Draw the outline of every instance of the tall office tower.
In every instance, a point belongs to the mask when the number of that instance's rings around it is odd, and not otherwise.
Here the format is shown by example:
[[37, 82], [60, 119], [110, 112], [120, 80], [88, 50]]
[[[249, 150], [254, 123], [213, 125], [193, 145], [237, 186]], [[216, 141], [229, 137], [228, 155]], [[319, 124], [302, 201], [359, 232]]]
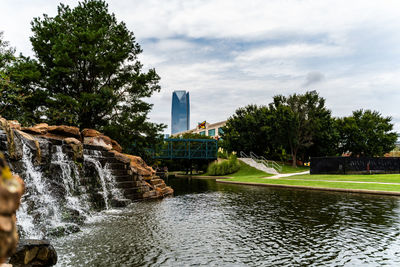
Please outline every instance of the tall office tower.
[[173, 134], [188, 130], [189, 130], [190, 124], [190, 111], [189, 92], [183, 91], [174, 91], [172, 97], [171, 121], [171, 134]]

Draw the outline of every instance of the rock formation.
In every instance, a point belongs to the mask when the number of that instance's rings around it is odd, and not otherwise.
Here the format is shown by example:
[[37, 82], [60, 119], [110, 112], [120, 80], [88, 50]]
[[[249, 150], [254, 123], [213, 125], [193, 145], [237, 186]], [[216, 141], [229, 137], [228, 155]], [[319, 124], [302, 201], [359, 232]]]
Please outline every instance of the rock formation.
[[13, 266], [54, 266], [57, 262], [57, 254], [54, 248], [48, 240], [34, 240], [26, 239], [28, 240], [23, 240], [19, 243], [15, 253], [10, 257], [9, 263]]
[[27, 194], [23, 196], [22, 206], [16, 217], [19, 221], [20, 233], [26, 238], [32, 237], [41, 238], [73, 232], [79, 230], [79, 226], [92, 211], [117, 206], [124, 206], [135, 200], [155, 198], [160, 198], [173, 194], [172, 188], [168, 187], [160, 177], [156, 176], [155, 171], [139, 157], [122, 153], [122, 147], [114, 140], [93, 129], [85, 129], [81, 131], [76, 127], [62, 125], [58, 126], [50, 126], [44, 123], [29, 127], [21, 127], [17, 121], [8, 121], [0, 117], [0, 152], [4, 153], [11, 166], [12, 171], [20, 175], [25, 182]]
[[24, 185], [22, 179], [18, 176], [12, 174], [5, 160], [4, 156], [0, 153], [0, 265], [13, 253], [18, 241], [16, 222], [16, 216], [15, 214], [20, 204], [20, 199], [24, 191]]

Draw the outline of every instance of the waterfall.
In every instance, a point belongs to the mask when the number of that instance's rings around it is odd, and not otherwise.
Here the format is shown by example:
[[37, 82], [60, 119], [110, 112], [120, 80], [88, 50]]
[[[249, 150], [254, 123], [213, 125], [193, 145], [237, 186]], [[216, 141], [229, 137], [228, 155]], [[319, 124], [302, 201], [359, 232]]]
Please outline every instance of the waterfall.
[[55, 145], [55, 151], [52, 155], [51, 164], [56, 165], [60, 167], [61, 171], [60, 175], [64, 185], [65, 191], [66, 206], [71, 209], [74, 209], [78, 211], [80, 215], [87, 216], [90, 211], [90, 205], [87, 196], [85, 187], [80, 186], [79, 176], [80, 177], [78, 169], [75, 162], [71, 161], [65, 153], [64, 154], [61, 145]]
[[69, 149], [58, 142], [47, 142], [47, 148], [50, 153], [48, 157], [43, 159], [40, 166], [35, 161], [35, 152], [21, 139], [22, 159], [13, 163], [13, 171], [21, 176], [25, 183], [25, 193], [22, 198], [20, 207], [16, 214], [19, 231], [22, 238], [35, 238], [39, 239], [62, 235], [79, 231], [79, 225], [89, 220], [94, 215], [93, 211], [101, 206], [97, 206], [96, 202], [99, 196], [107, 210], [116, 202], [125, 200], [120, 190], [116, 186], [115, 178], [112, 173], [112, 163], [107, 162], [111, 159], [103, 155], [104, 151], [89, 149], [85, 149], [84, 164], [73, 161], [63, 149]]
[[[22, 160], [24, 170], [25, 192], [24, 196], [22, 198], [22, 202], [21, 209], [18, 210], [17, 217], [21, 231], [22, 237], [40, 236], [42, 239], [49, 228], [58, 226], [62, 223], [61, 218], [60, 204], [58, 200], [51, 195], [50, 187], [46, 182], [41, 172], [37, 166], [34, 166], [32, 154], [29, 147], [24, 143], [22, 143], [22, 149], [23, 153]], [[32, 230], [32, 225], [35, 225], [35, 231]]]
[[98, 159], [102, 157], [101, 151], [95, 150], [90, 152], [90, 155], [85, 155], [85, 161], [90, 162], [95, 168], [97, 172], [100, 182], [102, 189], [101, 193], [103, 197], [105, 204], [106, 209], [110, 209], [110, 195], [114, 199], [121, 199], [123, 198], [122, 194], [119, 189], [115, 187], [116, 182], [114, 177], [109, 167], [109, 163], [105, 163], [104, 168]]

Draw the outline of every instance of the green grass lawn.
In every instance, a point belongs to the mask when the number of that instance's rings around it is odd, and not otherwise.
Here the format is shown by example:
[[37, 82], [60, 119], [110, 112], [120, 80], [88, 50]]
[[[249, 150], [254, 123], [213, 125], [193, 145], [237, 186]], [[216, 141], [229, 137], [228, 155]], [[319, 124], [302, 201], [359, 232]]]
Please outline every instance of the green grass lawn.
[[[231, 179], [227, 179], [227, 180], [231, 180], [233, 181], [237, 179], [241, 180], [252, 179], [258, 179], [264, 177], [269, 177], [274, 175], [270, 174], [269, 174], [252, 167], [240, 161], [239, 160], [240, 168], [238, 172], [221, 176], [214, 176], [217, 177], [232, 177]], [[209, 174], [205, 173], [203, 174], [198, 175], [200, 176], [209, 176], [207, 175]]]
[[240, 161], [240, 169], [236, 173], [225, 175], [234, 179], [251, 179], [256, 178], [254, 179], [265, 177], [269, 177], [274, 175], [270, 174], [269, 174], [259, 170], [244, 163]]
[[[263, 179], [263, 177], [269, 177], [273, 175], [262, 172], [243, 163], [242, 164], [241, 170], [234, 174], [228, 175], [231, 179], [225, 179], [225, 181], [256, 183], [280, 185], [306, 186], [313, 187], [331, 188], [352, 189], [374, 190], [383, 191], [393, 191], [400, 192], [400, 174], [387, 174], [365, 175], [297, 175], [275, 179]], [[381, 184], [384, 183], [399, 183], [398, 185], [394, 184]], [[355, 183], [357, 182], [372, 182], [370, 183]]]
[[304, 175], [297, 175], [284, 178], [287, 179], [296, 179], [319, 180], [323, 180], [344, 181], [353, 181], [368, 182], [391, 183], [400, 183], [400, 174], [384, 174], [362, 175], [313, 175], [308, 174]]
[[289, 179], [279, 178], [281, 179], [267, 179], [253, 178], [247, 179], [227, 179], [227, 181], [249, 182], [254, 183], [272, 184], [281, 185], [306, 186], [314, 187], [331, 188], [354, 189], [374, 190], [383, 191], [393, 191], [400, 192], [400, 185], [382, 184], [375, 183], [371, 184], [353, 183], [338, 182], [318, 181], [309, 181]]
[[297, 166], [297, 168], [295, 167], [290, 166], [292, 165], [281, 165], [282, 167], [282, 171], [279, 173], [285, 173], [283, 174], [290, 173], [294, 173], [308, 171], [310, 170], [310, 168], [305, 166]]

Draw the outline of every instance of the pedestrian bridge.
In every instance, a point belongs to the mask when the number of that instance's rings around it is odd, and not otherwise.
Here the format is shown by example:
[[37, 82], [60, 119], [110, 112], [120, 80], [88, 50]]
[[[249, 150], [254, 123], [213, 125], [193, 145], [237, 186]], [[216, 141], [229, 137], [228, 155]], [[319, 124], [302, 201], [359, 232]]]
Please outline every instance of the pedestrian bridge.
[[170, 138], [168, 139], [164, 139], [163, 145], [157, 148], [148, 150], [151, 154], [152, 158], [157, 159], [190, 159], [188, 160], [196, 159], [213, 160], [217, 159], [218, 145], [218, 141], [213, 139], [186, 139]]

